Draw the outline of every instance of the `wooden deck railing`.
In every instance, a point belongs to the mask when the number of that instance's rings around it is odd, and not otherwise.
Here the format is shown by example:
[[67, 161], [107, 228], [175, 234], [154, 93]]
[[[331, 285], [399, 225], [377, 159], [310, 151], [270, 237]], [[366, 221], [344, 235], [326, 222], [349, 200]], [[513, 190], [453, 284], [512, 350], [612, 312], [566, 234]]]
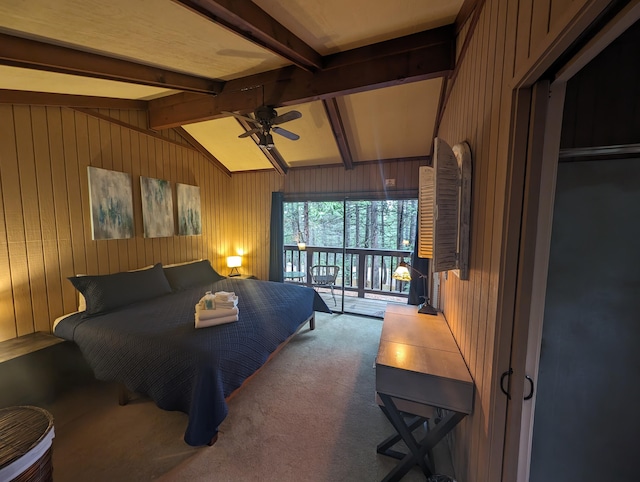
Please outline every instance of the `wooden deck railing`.
[[[409, 259], [411, 252], [404, 250], [385, 250], [362, 248], [342, 248], [307, 246], [304, 251], [300, 251], [296, 245], [284, 245], [284, 253], [285, 273], [289, 274], [288, 280], [302, 284], [311, 285], [311, 280], [309, 274], [309, 267], [316, 265], [339, 265], [340, 269], [336, 286], [347, 291], [357, 292], [358, 297], [364, 298], [366, 293], [404, 297], [408, 296], [409, 283], [395, 280], [391, 277], [400, 261]], [[291, 274], [298, 275], [292, 278]]]

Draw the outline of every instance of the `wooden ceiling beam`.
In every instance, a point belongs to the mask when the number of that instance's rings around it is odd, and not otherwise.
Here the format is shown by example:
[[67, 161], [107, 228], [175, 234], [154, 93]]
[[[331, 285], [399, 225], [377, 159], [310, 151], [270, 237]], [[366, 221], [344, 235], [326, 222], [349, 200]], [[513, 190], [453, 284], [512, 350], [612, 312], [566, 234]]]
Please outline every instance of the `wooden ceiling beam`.
[[264, 146], [259, 146], [262, 151], [267, 158], [272, 164], [276, 170], [282, 175], [286, 175], [289, 169], [288, 165], [276, 147], [268, 148]]
[[228, 81], [219, 95], [214, 97], [191, 94], [179, 94], [149, 101], [150, 125], [156, 129], [168, 128], [187, 123], [202, 121], [224, 116], [223, 111], [251, 112], [262, 103], [263, 95], [265, 104], [275, 106], [292, 105], [344, 95], [445, 76], [451, 72], [455, 63], [455, 40], [452, 35], [447, 41], [422, 47], [395, 55], [389, 55], [355, 63], [351, 62], [332, 69], [311, 73], [292, 66]]
[[323, 57], [323, 67], [325, 70], [332, 69], [346, 65], [369, 61], [383, 57], [396, 55], [417, 50], [422, 50], [430, 46], [437, 47], [435, 46], [450, 44], [455, 35], [453, 25], [449, 25], [404, 36], [330, 55]]
[[335, 98], [322, 100], [335, 139], [344, 165], [345, 169], [350, 170], [354, 168], [353, 164], [353, 160], [348, 143], [347, 137], [337, 103]]
[[477, 6], [479, 0], [465, 0], [458, 13], [454, 22], [454, 24], [457, 34], [462, 29], [473, 12]]
[[205, 94], [218, 94], [222, 89], [224, 82], [190, 75], [97, 54], [0, 33], [0, 64], [5, 65], [88, 77], [118, 81]]
[[247, 40], [260, 46], [290, 61], [302, 69], [310, 71], [319, 70], [322, 66], [322, 57], [312, 48], [254, 3], [250, 1], [224, 0], [172, 0], [175, 2], [234, 32]]
[[25, 104], [43, 106], [72, 107], [93, 108], [124, 109], [128, 109], [147, 110], [147, 101], [112, 98], [106, 97], [75, 95], [54, 93], [0, 89], [0, 104]]

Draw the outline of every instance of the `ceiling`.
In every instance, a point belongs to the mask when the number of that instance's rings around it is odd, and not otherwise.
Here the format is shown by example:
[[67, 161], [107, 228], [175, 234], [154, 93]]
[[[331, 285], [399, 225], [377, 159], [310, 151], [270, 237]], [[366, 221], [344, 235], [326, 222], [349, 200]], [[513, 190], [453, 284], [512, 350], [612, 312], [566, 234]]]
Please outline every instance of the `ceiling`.
[[[150, 128], [157, 130], [174, 128], [190, 142], [208, 151], [208, 156], [229, 173], [260, 169], [275, 169], [284, 174], [297, 166], [342, 165], [349, 170], [361, 162], [429, 156], [446, 77], [453, 71], [456, 32], [476, 5], [473, 0], [338, 0], [258, 0], [241, 2], [230, 0], [35, 0], [3, 0], [0, 6], [0, 102], [103, 107], [134, 106], [148, 109]], [[301, 136], [296, 142], [274, 134], [275, 149], [257, 146], [258, 136], [237, 137], [255, 126], [228, 114], [232, 111], [248, 116], [261, 104], [275, 106], [279, 115], [295, 109], [303, 116], [281, 126]]]

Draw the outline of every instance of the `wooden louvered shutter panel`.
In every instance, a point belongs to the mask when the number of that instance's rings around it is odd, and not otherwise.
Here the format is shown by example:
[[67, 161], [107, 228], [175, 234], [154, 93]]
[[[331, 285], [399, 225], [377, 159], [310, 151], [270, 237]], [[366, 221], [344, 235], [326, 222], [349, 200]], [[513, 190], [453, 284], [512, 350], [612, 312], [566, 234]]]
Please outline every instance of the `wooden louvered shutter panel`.
[[433, 271], [437, 272], [457, 269], [456, 255], [458, 247], [459, 171], [457, 160], [453, 151], [447, 143], [437, 137], [434, 142], [435, 197], [435, 218], [433, 264]]
[[421, 166], [419, 169], [419, 199], [418, 203], [419, 215], [419, 224], [418, 228], [419, 232], [418, 243], [418, 257], [423, 258], [433, 258], [434, 220], [435, 194], [435, 172], [433, 168], [428, 166]]

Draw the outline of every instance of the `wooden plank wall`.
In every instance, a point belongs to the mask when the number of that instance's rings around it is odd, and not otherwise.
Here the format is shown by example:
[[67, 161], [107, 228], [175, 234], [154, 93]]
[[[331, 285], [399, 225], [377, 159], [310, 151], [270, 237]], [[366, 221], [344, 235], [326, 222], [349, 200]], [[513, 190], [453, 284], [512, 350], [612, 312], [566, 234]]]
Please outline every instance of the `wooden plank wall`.
[[[441, 277], [441, 306], [474, 380], [476, 389], [473, 414], [462, 421], [454, 432], [451, 443], [457, 481], [494, 482], [500, 480], [504, 434], [496, 425], [504, 427], [506, 401], [496, 399], [503, 396], [496, 388], [500, 367], [494, 366], [499, 334], [497, 320], [506, 202], [506, 191], [511, 162], [509, 158], [514, 86], [515, 80], [529, 69], [562, 32], [563, 26], [572, 20], [589, 1], [527, 0], [486, 0], [479, 20], [444, 112], [438, 135], [452, 145], [465, 140], [470, 144], [473, 159], [472, 210], [470, 258], [470, 280], [461, 282], [453, 273]], [[464, 41], [465, 29], [461, 29], [458, 45]]]
[[[222, 255], [229, 219], [225, 206], [229, 187], [228, 178], [172, 131], [162, 132], [169, 139], [165, 140], [84, 113], [65, 108], [18, 105], [0, 105], [0, 315], [0, 341], [37, 331], [50, 332], [55, 317], [77, 310], [77, 294], [66, 278], [77, 273], [104, 274], [146, 266], [158, 262], [169, 263], [208, 257], [217, 270], [226, 270]], [[143, 233], [140, 187], [140, 175], [168, 180], [172, 183], [175, 215], [176, 207], [175, 182], [198, 185], [201, 189], [203, 235], [145, 239]], [[126, 240], [92, 241], [90, 218], [87, 165], [131, 173], [134, 197], [135, 238]], [[98, 113], [142, 129], [147, 127], [146, 113], [142, 111], [102, 110]]]

